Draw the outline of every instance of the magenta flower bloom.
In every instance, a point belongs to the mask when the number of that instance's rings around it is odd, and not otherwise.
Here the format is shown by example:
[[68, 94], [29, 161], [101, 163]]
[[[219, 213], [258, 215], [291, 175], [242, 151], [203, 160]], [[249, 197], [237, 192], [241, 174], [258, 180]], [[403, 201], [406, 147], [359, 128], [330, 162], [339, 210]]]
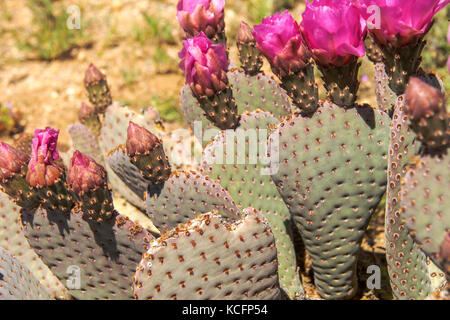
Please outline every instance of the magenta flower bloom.
[[228, 81], [226, 73], [228, 71], [229, 63], [227, 56], [225, 45], [219, 44], [215, 44], [207, 38], [205, 34], [202, 32], [194, 38], [188, 39], [184, 41], [184, 46], [179, 55], [181, 61], [179, 65], [185, 75], [186, 81], [191, 87], [194, 93], [199, 97], [206, 96], [211, 97], [216, 93], [226, 88]]
[[282, 77], [291, 73], [295, 73], [304, 68], [310, 57], [310, 55], [303, 41], [300, 31], [299, 26], [287, 10], [282, 13], [278, 13], [264, 19], [260, 25], [254, 26], [253, 35], [257, 43], [258, 48], [269, 61], [274, 72], [278, 75]]
[[224, 12], [225, 0], [179, 0], [177, 8], [177, 17], [181, 26], [185, 31], [189, 37], [195, 36], [201, 32], [204, 32], [209, 38], [213, 38], [217, 34], [223, 31], [225, 26], [224, 19]]
[[27, 165], [28, 160], [28, 156], [24, 153], [3, 142], [0, 142], [0, 181], [6, 179], [10, 178], [21, 171], [23, 167]]
[[53, 185], [61, 175], [63, 171], [54, 161], [59, 159], [59, 154], [57, 150], [57, 140], [59, 135], [59, 131], [47, 126], [45, 130], [39, 129], [35, 130], [32, 142], [32, 150], [31, 159], [28, 166], [27, 179], [28, 183], [33, 187], [41, 187]]
[[78, 151], [75, 151], [71, 160], [67, 178], [67, 181], [72, 191], [78, 194], [90, 191], [102, 186], [106, 183], [106, 171], [102, 166], [98, 164], [91, 158]]
[[59, 134], [59, 130], [56, 130], [50, 127], [46, 127], [45, 131], [41, 129], [36, 129], [34, 133], [34, 137], [32, 141], [32, 150], [31, 161], [38, 161], [38, 159], [42, 159], [44, 163], [48, 164], [54, 161], [59, 159], [59, 154], [57, 150], [57, 141]]
[[389, 45], [395, 47], [401, 47], [407, 45], [427, 32], [431, 24], [433, 18], [436, 13], [450, 3], [450, 0], [361, 0], [361, 15], [367, 19], [370, 19], [371, 13], [370, 6], [374, 6], [374, 8], [379, 8], [380, 12], [380, 28], [372, 27], [368, 29], [373, 34], [378, 42], [382, 45]]
[[363, 57], [365, 53], [364, 40], [366, 35], [367, 29], [366, 21], [361, 17], [359, 5], [353, 0], [316, 0], [311, 3], [306, 2], [306, 7], [300, 27], [306, 42], [314, 58], [319, 65], [324, 66], [342, 66], [355, 61], [356, 57]]

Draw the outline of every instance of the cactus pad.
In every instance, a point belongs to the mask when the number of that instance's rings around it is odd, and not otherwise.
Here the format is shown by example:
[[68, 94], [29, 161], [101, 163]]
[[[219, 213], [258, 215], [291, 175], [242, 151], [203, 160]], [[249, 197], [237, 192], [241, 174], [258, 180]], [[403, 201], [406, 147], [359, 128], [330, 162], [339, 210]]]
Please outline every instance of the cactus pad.
[[48, 294], [45, 290], [39, 283], [39, 282], [26, 267], [21, 264], [21, 262], [14, 257], [7, 251], [0, 247], [0, 300], [45, 300], [50, 298]]
[[[267, 154], [267, 139], [270, 133], [270, 127], [274, 127], [280, 122], [271, 113], [258, 110], [252, 112], [246, 112], [241, 115], [241, 124], [231, 141], [227, 136], [227, 132], [223, 131], [218, 134], [212, 142], [208, 144], [204, 151], [202, 167], [205, 173], [215, 179], [229, 192], [240, 208], [252, 206], [257, 210], [261, 211], [269, 223], [276, 240], [279, 266], [278, 270], [281, 287], [291, 299], [300, 297], [304, 294], [296, 265], [295, 251], [292, 238], [290, 214], [270, 176], [269, 165], [267, 161], [263, 161]], [[229, 163], [226, 158], [231, 152], [227, 149], [232, 146], [231, 154], [233, 157]], [[254, 133], [258, 141], [249, 141], [249, 137]], [[254, 150], [250, 150], [250, 143], [257, 143]], [[218, 159], [225, 151], [226, 155], [222, 160]], [[244, 137], [248, 134], [246, 138], [239, 143], [240, 137]], [[265, 129], [265, 135], [260, 135], [263, 131], [257, 131]]]
[[161, 189], [157, 189], [153, 192], [151, 189], [146, 201], [147, 207], [147, 213], [156, 227], [161, 230], [169, 230], [181, 223], [185, 223], [193, 218], [197, 215], [216, 210], [221, 216], [232, 219], [239, 219], [239, 211], [229, 193], [222, 188], [218, 183], [209, 177], [195, 171], [178, 171], [173, 173], [169, 179], [164, 184]]
[[356, 292], [356, 254], [360, 246], [360, 242], [372, 214], [386, 189], [387, 156], [389, 137], [388, 125], [390, 121], [388, 115], [368, 107], [359, 107], [346, 110], [325, 102], [311, 118], [304, 118], [299, 115], [295, 115], [281, 123], [270, 139], [270, 145], [279, 137], [279, 143], [270, 149], [278, 148], [280, 156], [280, 169], [272, 176], [299, 229], [308, 252], [311, 257], [316, 287], [321, 296], [328, 299], [351, 298]]
[[92, 158], [98, 163], [103, 163], [102, 153], [99, 146], [97, 139], [90, 129], [84, 125], [80, 123], [74, 123], [67, 128], [68, 132], [72, 140], [73, 148], [75, 150], [77, 150], [87, 155]]
[[149, 250], [145, 253], [137, 269], [134, 279], [134, 288], [135, 296], [139, 299], [177, 299], [181, 300], [212, 299], [232, 299], [236, 300], [257, 299], [277, 299], [280, 295], [277, 273], [277, 262], [274, 238], [266, 221], [262, 215], [253, 209], [247, 209], [242, 220], [232, 223], [213, 213], [204, 214], [185, 224], [177, 227], [160, 238], [151, 242]]
[[[241, 114], [246, 111], [250, 112], [254, 110], [259, 109], [272, 112], [277, 118], [281, 119], [291, 113], [291, 106], [288, 95], [285, 92], [274, 79], [262, 73], [260, 73], [255, 76], [249, 76], [242, 72], [236, 70], [228, 72], [228, 78], [230, 83], [233, 88], [233, 96], [238, 107], [238, 113]], [[181, 97], [182, 107], [186, 120], [194, 131], [194, 121], [202, 121], [202, 126], [203, 130], [211, 129], [214, 126], [204, 117], [204, 113], [197, 101], [192, 95], [190, 87], [186, 85], [182, 88]], [[203, 145], [210, 140], [206, 139], [206, 141], [200, 141]]]
[[67, 291], [61, 283], [51, 272], [48, 268], [41, 260], [30, 246], [21, 229], [20, 228], [20, 208], [11, 201], [6, 194], [0, 191], [0, 247], [7, 248], [9, 252], [17, 258], [20, 262], [28, 267], [41, 284], [47, 291], [51, 295], [59, 298], [63, 298], [67, 295]]
[[397, 96], [392, 90], [389, 86], [388, 76], [385, 71], [384, 63], [375, 63], [374, 66], [374, 75], [375, 91], [378, 107], [381, 110], [387, 113], [391, 113], [393, 109], [397, 102]]
[[133, 295], [131, 290], [133, 274], [142, 254], [153, 237], [140, 227], [121, 215], [116, 214], [112, 219], [99, 223], [91, 221], [80, 212], [48, 212], [44, 210], [38, 210], [33, 213], [28, 212], [22, 213], [23, 230], [30, 244], [44, 262], [51, 270], [68, 288], [70, 293], [77, 299], [131, 299]]
[[448, 155], [435, 157], [427, 156], [422, 158], [418, 164], [407, 172], [405, 179], [402, 184], [402, 210], [407, 228], [409, 229], [414, 240], [418, 243], [420, 248], [442, 269], [450, 276], [450, 212], [448, 211], [450, 206], [450, 200], [445, 191], [450, 189], [450, 160]]

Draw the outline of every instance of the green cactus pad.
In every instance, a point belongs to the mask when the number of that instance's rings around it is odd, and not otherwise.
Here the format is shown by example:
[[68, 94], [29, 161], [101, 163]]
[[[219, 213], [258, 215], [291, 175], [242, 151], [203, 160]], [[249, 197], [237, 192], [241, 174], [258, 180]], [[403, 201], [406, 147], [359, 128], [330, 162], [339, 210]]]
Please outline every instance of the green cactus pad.
[[404, 176], [407, 170], [408, 162], [418, 149], [418, 144], [414, 143], [414, 133], [408, 128], [408, 119], [405, 113], [404, 106], [404, 96], [399, 96], [398, 103], [394, 110], [390, 131], [391, 139], [389, 149], [388, 178], [385, 217], [386, 257], [392, 290], [395, 298], [400, 299], [424, 299], [430, 292], [430, 280], [427, 274], [426, 258], [424, 254], [413, 241], [403, 223], [400, 201], [401, 197], [401, 180]]
[[[241, 115], [241, 124], [230, 141], [225, 131], [220, 132], [204, 150], [202, 168], [206, 174], [216, 180], [229, 192], [240, 208], [245, 208], [251, 206], [262, 212], [269, 223], [276, 240], [279, 266], [278, 270], [281, 287], [291, 299], [302, 297], [304, 293], [297, 269], [295, 251], [292, 239], [291, 222], [289, 211], [280, 196], [271, 178], [268, 164], [264, 157], [268, 154], [265, 148], [270, 131], [269, 127], [275, 127], [280, 122], [270, 113], [259, 110], [251, 112], [246, 112]], [[257, 153], [253, 154], [247, 146], [252, 133], [256, 134], [257, 140]], [[224, 152], [228, 155], [234, 155], [230, 162], [225, 157], [219, 158]], [[240, 146], [238, 141], [242, 137], [246, 137], [242, 141]], [[265, 130], [266, 137], [259, 135], [265, 132], [257, 129]], [[226, 149], [233, 145], [231, 152]], [[256, 156], [252, 161], [250, 156]]]
[[34, 213], [26, 212], [22, 213], [23, 230], [30, 244], [43, 261], [51, 270], [67, 287], [71, 295], [78, 299], [131, 299], [133, 296], [131, 288], [132, 284], [132, 276], [143, 252], [147, 249], [148, 244], [153, 238], [149, 233], [123, 216], [117, 214], [112, 219], [99, 223], [90, 220], [81, 213], [73, 211], [69, 213], [61, 212], [47, 212], [43, 210], [38, 210]]
[[124, 146], [120, 146], [110, 152], [107, 157], [107, 162], [109, 166], [113, 171], [119, 178], [134, 194], [144, 206], [146, 194], [149, 182], [140, 174], [139, 169], [135, 165], [131, 163], [131, 160], [127, 154]]
[[181, 223], [185, 223], [198, 215], [215, 210], [222, 216], [231, 219], [235, 219], [239, 218], [239, 211], [229, 193], [222, 188], [223, 187], [211, 178], [195, 171], [177, 171], [172, 174], [161, 189], [156, 188], [155, 192], [150, 191], [146, 201], [147, 207], [147, 213], [156, 227], [161, 230], [169, 230]]
[[21, 262], [4, 249], [0, 247], [0, 300], [48, 300], [50, 297], [44, 288], [40, 285], [39, 281], [35, 278], [28, 268], [24, 266]]
[[368, 35], [365, 40], [365, 44], [366, 54], [367, 58], [374, 64], [382, 62], [382, 53], [379, 48], [378, 46], [370, 35]]
[[20, 260], [21, 263], [29, 268], [34, 276], [39, 280], [41, 284], [47, 291], [51, 295], [59, 298], [63, 298], [67, 296], [67, 291], [61, 283], [51, 272], [48, 268], [41, 260], [30, 246], [20, 227], [20, 208], [11, 201], [6, 194], [0, 192], [0, 247], [7, 248], [10, 253]]
[[234, 218], [238, 217], [239, 211], [231, 197], [219, 184], [208, 177], [196, 171], [175, 171], [164, 184], [160, 185], [149, 184], [142, 176], [139, 172], [139, 169], [132, 164], [124, 149], [119, 147], [110, 153], [108, 157], [108, 161], [111, 167], [122, 180], [142, 199], [146, 199], [147, 215], [152, 219], [152, 223], [160, 230], [168, 230], [180, 223], [184, 223], [191, 219], [196, 215], [216, 210], [225, 217]]
[[328, 299], [336, 299], [351, 298], [356, 292], [356, 254], [360, 247], [360, 242], [374, 210], [386, 189], [387, 156], [389, 137], [388, 127], [390, 120], [387, 114], [368, 107], [359, 107], [346, 110], [335, 105], [325, 102], [311, 118], [304, 118], [299, 115], [295, 115], [281, 123], [270, 139], [271, 149], [279, 151], [280, 168], [272, 177], [289, 209], [298, 227], [307, 251], [311, 257], [316, 288], [321, 296]]
[[[126, 143], [127, 133], [127, 129], [130, 121], [142, 126], [160, 138], [162, 133], [154, 119], [135, 112], [126, 107], [122, 106], [118, 103], [114, 103], [109, 106], [105, 114], [102, 129], [99, 140], [100, 149], [103, 157], [106, 157], [107, 153], [115, 148], [119, 145]], [[108, 174], [108, 178], [114, 190], [118, 192], [131, 203], [142, 210], [145, 210], [145, 202], [135, 194], [114, 172], [107, 162], [105, 168]]]
[[402, 197], [401, 202], [405, 223], [413, 238], [419, 245], [420, 249], [426, 253], [436, 264], [440, 268], [450, 276], [450, 214], [449, 210], [450, 206], [450, 198], [445, 194], [450, 188], [450, 157], [447, 155], [434, 157], [428, 156], [422, 157], [420, 161], [416, 166], [409, 169], [402, 184]]
[[219, 215], [212, 213], [203, 214], [184, 225], [179, 225], [175, 228], [158, 239], [151, 242], [149, 250], [144, 254], [134, 277], [134, 294], [139, 299], [159, 299], [200, 300], [227, 299], [240, 300], [255, 299], [259, 300], [270, 299], [278, 299], [280, 295], [277, 273], [277, 261], [275, 244], [273, 235], [268, 224], [262, 215], [253, 209], [247, 209], [243, 218], [237, 222], [228, 222]]
[[244, 69], [245, 73], [249, 75], [249, 76], [253, 76], [257, 75], [260, 71], [263, 65], [263, 60], [261, 52], [256, 48], [256, 42], [254, 41], [249, 43], [239, 42], [238, 40], [236, 44], [239, 52], [239, 58], [243, 69]]
[[102, 164], [103, 160], [102, 153], [96, 137], [90, 130], [88, 127], [80, 123], [75, 123], [70, 125], [67, 130], [72, 140], [73, 149], [81, 152], [85, 154], [94, 159], [97, 163]]
[[217, 127], [224, 130], [228, 129], [232, 129], [236, 128], [239, 124], [239, 116], [236, 103], [233, 97], [233, 92], [230, 86], [227, 86], [226, 88], [218, 92], [211, 96], [206, 96], [198, 97], [199, 106], [203, 109], [205, 117], [210, 121]]
[[300, 72], [287, 75], [281, 78], [281, 86], [292, 100], [295, 106], [302, 112], [307, 115], [312, 115], [317, 108], [318, 98], [318, 86], [315, 81], [314, 68], [314, 64], [311, 58], [311, 60]]
[[[272, 77], [260, 73], [255, 76], [249, 76], [242, 72], [235, 70], [228, 72], [228, 78], [233, 90], [233, 96], [238, 107], [238, 113], [241, 114], [246, 111], [250, 112], [257, 109], [260, 109], [271, 112], [280, 120], [291, 113], [291, 104], [288, 96], [285, 92]], [[211, 123], [204, 117], [204, 113], [197, 101], [192, 95], [191, 90], [187, 84], [182, 88], [181, 97], [181, 103], [185, 118], [195, 134], [194, 125], [194, 121], [202, 121], [202, 129], [204, 131], [213, 127]], [[199, 141], [204, 145], [213, 137], [207, 137], [203, 141]]]
[[388, 77], [385, 71], [385, 67], [383, 63], [376, 63], [374, 66], [374, 75], [375, 91], [378, 107], [381, 110], [387, 113], [392, 113], [392, 111], [397, 102], [397, 96], [392, 90], [389, 86]]
[[[127, 129], [130, 121], [131, 121], [145, 128], [157, 136], [163, 143], [165, 154], [169, 157], [169, 161], [175, 170], [176, 169], [194, 166], [195, 162], [191, 154], [191, 137], [181, 130], [171, 133], [164, 132], [160, 122], [155, 117], [154, 112], [149, 112], [151, 109], [141, 113], [134, 112], [127, 107], [122, 106], [118, 103], [113, 103], [107, 110], [105, 114], [102, 131], [99, 140], [100, 149], [103, 157], [106, 157], [109, 152], [118, 146], [126, 143], [127, 135]], [[105, 167], [108, 174], [108, 178], [114, 190], [118, 192], [131, 203], [145, 212], [145, 202], [119, 178], [106, 162]]]
[[396, 48], [385, 46], [380, 47], [383, 57], [383, 62], [387, 76], [387, 79], [389, 86], [396, 95], [401, 95], [404, 93], [410, 77], [416, 74], [422, 61], [421, 54], [425, 45], [425, 41], [423, 39], [426, 33], [417, 41], [413, 41], [411, 44]]
[[327, 91], [327, 97], [334, 103], [342, 107], [353, 107], [357, 98], [357, 94], [360, 83], [358, 79], [358, 72], [362, 62], [355, 61], [346, 65], [337, 67], [338, 66], [319, 67], [322, 73], [322, 78], [324, 82], [324, 85]]

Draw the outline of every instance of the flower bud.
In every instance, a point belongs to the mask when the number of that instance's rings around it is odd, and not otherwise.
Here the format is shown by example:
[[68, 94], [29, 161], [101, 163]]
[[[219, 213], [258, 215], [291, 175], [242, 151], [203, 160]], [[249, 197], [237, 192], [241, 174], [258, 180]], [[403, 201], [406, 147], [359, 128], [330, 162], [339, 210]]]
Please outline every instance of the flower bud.
[[106, 182], [106, 171], [102, 166], [98, 164], [91, 158], [78, 151], [75, 151], [71, 160], [67, 178], [67, 182], [69, 186], [72, 191], [78, 194], [84, 193], [97, 188], [104, 186]]
[[0, 181], [8, 179], [21, 172], [23, 167], [27, 165], [29, 158], [26, 154], [20, 151], [5, 143], [0, 142]]

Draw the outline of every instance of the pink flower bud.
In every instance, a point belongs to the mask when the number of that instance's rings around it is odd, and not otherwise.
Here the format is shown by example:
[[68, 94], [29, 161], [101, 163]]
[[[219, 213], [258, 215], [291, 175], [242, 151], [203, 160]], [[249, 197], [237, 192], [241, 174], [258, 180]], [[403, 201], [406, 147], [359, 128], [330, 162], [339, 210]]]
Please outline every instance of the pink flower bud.
[[228, 83], [227, 74], [229, 63], [227, 56], [225, 44], [215, 44], [202, 32], [197, 36], [184, 41], [184, 46], [179, 55], [181, 61], [179, 65], [186, 77], [186, 81], [191, 87], [195, 94], [200, 97], [205, 96], [211, 97], [216, 93], [226, 88]]
[[415, 77], [411, 77], [409, 82], [405, 93], [406, 99], [407, 108], [406, 112], [412, 119], [417, 120], [431, 116], [440, 111], [443, 105], [444, 99], [444, 94], [434, 87], [419, 79]]
[[26, 154], [20, 151], [5, 143], [0, 142], [0, 180], [2, 180], [10, 178], [21, 171], [23, 167], [27, 165], [29, 158]]
[[138, 155], [142, 155], [147, 154], [151, 151], [157, 146], [161, 144], [160, 140], [153, 134], [149, 131], [142, 127], [130, 121], [127, 133], [127, 140], [126, 144], [127, 154], [131, 157]]
[[78, 151], [75, 151], [71, 160], [67, 178], [67, 182], [71, 190], [78, 194], [90, 191], [102, 186], [106, 183], [106, 171], [102, 166], [98, 164], [91, 158]]
[[366, 21], [361, 17], [359, 5], [353, 0], [316, 0], [312, 3], [306, 2], [306, 7], [300, 27], [306, 42], [314, 58], [318, 64], [325, 67], [330, 65], [337, 66], [342, 66], [354, 62], [359, 57], [363, 57], [365, 54], [364, 40], [366, 35], [367, 29]]

